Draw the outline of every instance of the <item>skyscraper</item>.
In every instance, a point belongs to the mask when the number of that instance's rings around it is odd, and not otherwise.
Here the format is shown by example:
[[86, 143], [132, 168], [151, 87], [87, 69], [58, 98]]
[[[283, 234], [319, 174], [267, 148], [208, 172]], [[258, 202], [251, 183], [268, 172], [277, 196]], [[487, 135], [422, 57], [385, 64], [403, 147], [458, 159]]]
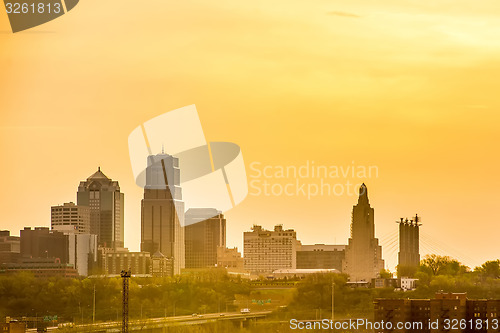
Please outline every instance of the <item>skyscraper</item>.
[[114, 181], [102, 173], [100, 168], [85, 181], [80, 182], [77, 194], [77, 206], [88, 206], [90, 211], [90, 234], [94, 234], [98, 235], [98, 242], [100, 246], [116, 248], [124, 247], [124, 194], [120, 192], [120, 187], [118, 181]]
[[419, 236], [420, 218], [417, 214], [412, 220], [401, 218], [399, 222], [399, 242], [398, 265], [398, 276], [403, 276], [412, 277], [416, 272], [420, 264], [419, 243]]
[[186, 212], [185, 217], [186, 226], [185, 227], [185, 242], [186, 268], [197, 268], [214, 267], [217, 263], [217, 247], [226, 247], [226, 220], [222, 212], [215, 209], [201, 208], [191, 208]]
[[343, 272], [349, 274], [351, 281], [365, 281], [369, 282], [372, 278], [376, 278], [384, 267], [384, 261], [382, 258], [382, 249], [375, 237], [374, 214], [374, 210], [369, 203], [366, 185], [363, 183], [359, 190], [358, 204], [353, 207], [351, 229], [351, 237], [348, 242], [345, 253], [345, 259], [343, 262]]
[[180, 274], [180, 270], [185, 267], [184, 220], [184, 203], [182, 200], [182, 192], [180, 186], [180, 172], [178, 159], [170, 155], [162, 154], [148, 156], [148, 165], [146, 171], [146, 184], [144, 190], [144, 197], [141, 203], [141, 251], [145, 251], [153, 254], [159, 252], [168, 258], [172, 260], [173, 274]]

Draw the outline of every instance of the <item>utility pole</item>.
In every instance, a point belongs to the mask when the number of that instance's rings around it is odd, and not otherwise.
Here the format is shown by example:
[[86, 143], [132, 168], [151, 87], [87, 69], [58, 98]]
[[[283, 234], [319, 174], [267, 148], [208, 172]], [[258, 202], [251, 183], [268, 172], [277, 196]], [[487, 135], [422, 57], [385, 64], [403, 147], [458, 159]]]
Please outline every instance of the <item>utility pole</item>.
[[331, 317], [332, 323], [334, 320], [334, 291], [335, 283], [333, 280], [332, 285], [332, 302]]
[[121, 276], [123, 280], [122, 299], [122, 333], [128, 333], [128, 315], [129, 287], [129, 279], [131, 276], [131, 271], [130, 268], [128, 272], [123, 270], [121, 272]]
[[95, 285], [94, 283], [93, 292], [93, 319], [92, 323], [95, 324], [95, 314], [96, 298], [96, 290]]

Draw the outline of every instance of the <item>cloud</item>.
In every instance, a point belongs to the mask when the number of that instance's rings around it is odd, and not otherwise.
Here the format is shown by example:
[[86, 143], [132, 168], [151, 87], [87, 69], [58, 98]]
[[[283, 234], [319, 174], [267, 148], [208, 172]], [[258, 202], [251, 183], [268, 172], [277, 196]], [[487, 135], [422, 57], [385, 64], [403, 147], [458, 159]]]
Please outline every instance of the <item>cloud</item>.
[[332, 11], [327, 13], [327, 14], [330, 15], [345, 17], [356, 18], [360, 18], [361, 16], [359, 15], [347, 12], [339, 11]]

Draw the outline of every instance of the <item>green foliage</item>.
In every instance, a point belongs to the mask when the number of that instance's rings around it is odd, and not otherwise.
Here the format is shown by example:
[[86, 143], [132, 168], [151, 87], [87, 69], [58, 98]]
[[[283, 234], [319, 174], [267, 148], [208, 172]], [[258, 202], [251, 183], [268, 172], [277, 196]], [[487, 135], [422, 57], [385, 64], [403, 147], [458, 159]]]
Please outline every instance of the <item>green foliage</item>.
[[456, 276], [457, 275], [466, 273], [469, 269], [468, 267], [463, 265], [456, 260], [451, 258], [447, 256], [441, 256], [432, 254], [430, 255], [426, 255], [421, 261], [421, 265], [420, 270], [433, 275], [452, 275]]
[[483, 264], [479, 267], [476, 267], [475, 271], [481, 274], [482, 278], [492, 278], [496, 279], [500, 278], [500, 260], [497, 260], [493, 261], [488, 261]]
[[[500, 299], [500, 260], [488, 261], [471, 272], [456, 260], [447, 257], [427, 256], [422, 260], [421, 265], [415, 275], [418, 281], [416, 290], [404, 292], [390, 288], [373, 289], [363, 288], [352, 288], [347, 284], [348, 276], [340, 274], [313, 274], [302, 280], [266, 280], [249, 282], [237, 277], [231, 277], [222, 270], [216, 269], [177, 276], [170, 278], [130, 278], [130, 319], [149, 318], [197, 313], [203, 313], [238, 310], [235, 299], [266, 299], [281, 300], [281, 310], [274, 313], [279, 323], [290, 318], [305, 319], [330, 318], [332, 306], [332, 285], [334, 289], [335, 319], [369, 317], [373, 314], [373, 301], [377, 298], [433, 298], [436, 291], [455, 292], [467, 292], [470, 299]], [[96, 302], [96, 321], [113, 321], [121, 318], [121, 296], [122, 282], [120, 278], [102, 278], [68, 279], [63, 278], [37, 279], [27, 272], [10, 276], [0, 276], [0, 317], [45, 316], [52, 316], [56, 315], [64, 321], [79, 323], [92, 321], [93, 295], [95, 286]], [[381, 272], [381, 276], [389, 276], [388, 272]], [[246, 328], [242, 331], [252, 332], [252, 328]], [[206, 332], [202, 328], [198, 332]]]
[[409, 277], [414, 278], [416, 273], [418, 269], [418, 267], [410, 266], [401, 266], [399, 265], [396, 267], [397, 271], [397, 276], [400, 277]]
[[[5, 316], [18, 317], [26, 316], [30, 317], [39, 316], [56, 315], [64, 321], [83, 322], [91, 322], [92, 318], [94, 286], [96, 297], [96, 321], [113, 321], [121, 318], [122, 306], [122, 278], [97, 278], [75, 279], [62, 278], [38, 279], [27, 273], [20, 273], [12, 276], [0, 276], [0, 318]], [[172, 278], [155, 279], [151, 278], [130, 278], [130, 289], [129, 314], [131, 319], [138, 318], [157, 317], [197, 313], [214, 312], [230, 304], [229, 310], [236, 310], [230, 307], [237, 294], [249, 294], [251, 289], [249, 283], [237, 278], [231, 278], [226, 273], [209, 271]]]
[[[416, 290], [404, 292], [393, 288], [370, 289], [364, 288], [353, 289], [346, 284], [347, 276], [343, 275], [319, 274], [310, 276], [298, 283], [296, 295], [288, 308], [288, 318], [314, 319], [318, 317], [318, 310], [321, 309], [323, 318], [329, 318], [331, 311], [331, 284], [335, 279], [335, 318], [339, 319], [343, 318], [368, 317], [373, 314], [373, 301], [377, 298], [434, 298], [435, 293], [439, 291], [452, 292], [467, 292], [469, 299], [500, 299], [499, 261], [490, 261], [485, 263], [473, 272], [453, 258], [432, 255], [424, 257], [419, 268], [414, 276], [418, 281]], [[380, 274], [389, 277], [384, 271]]]
[[392, 272], [391, 274], [388, 270], [382, 269], [379, 274], [380, 278], [382, 278], [387, 279], [392, 278]]

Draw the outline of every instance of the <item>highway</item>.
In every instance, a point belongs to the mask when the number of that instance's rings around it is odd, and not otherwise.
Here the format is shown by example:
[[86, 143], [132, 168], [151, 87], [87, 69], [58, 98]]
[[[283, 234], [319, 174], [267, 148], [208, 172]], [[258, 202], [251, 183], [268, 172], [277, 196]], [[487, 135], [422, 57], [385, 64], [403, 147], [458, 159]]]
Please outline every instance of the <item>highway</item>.
[[[271, 313], [271, 311], [257, 311], [259, 312], [242, 313], [238, 312], [224, 313], [212, 313], [196, 315], [142, 319], [129, 321], [129, 331], [139, 330], [144, 329], [159, 328], [167, 326], [182, 325], [195, 325], [224, 320], [244, 320], [265, 317]], [[121, 328], [122, 322], [112, 321], [114, 322], [109, 322], [80, 325], [76, 325], [70, 330], [73, 332], [84, 332], [103, 331], [111, 333], [114, 332], [121, 332]], [[58, 327], [48, 327], [46, 332], [54, 332], [58, 331]], [[36, 332], [36, 329], [29, 329], [25, 332]]]

